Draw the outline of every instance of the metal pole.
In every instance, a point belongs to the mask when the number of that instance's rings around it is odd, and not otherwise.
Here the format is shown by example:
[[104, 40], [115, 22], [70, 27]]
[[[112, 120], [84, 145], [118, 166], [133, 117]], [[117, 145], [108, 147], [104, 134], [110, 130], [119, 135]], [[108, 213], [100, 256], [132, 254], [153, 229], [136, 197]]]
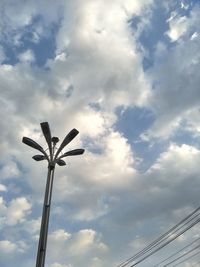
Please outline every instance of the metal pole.
[[49, 163], [48, 170], [46, 186], [45, 193], [43, 208], [42, 218], [41, 225], [39, 242], [38, 247], [37, 258], [36, 263], [36, 267], [44, 267], [45, 262], [46, 250], [47, 239], [48, 231], [49, 220], [50, 210], [51, 201], [53, 182], [54, 174], [55, 164], [53, 164]]
[[75, 149], [67, 152], [58, 157], [60, 153], [65, 146], [72, 141], [79, 132], [75, 129], [72, 129], [65, 137], [63, 141], [60, 146], [55, 153], [56, 145], [59, 141], [59, 137], [51, 137], [51, 133], [48, 122], [41, 123], [41, 127], [49, 148], [49, 156], [43, 148], [35, 141], [28, 137], [23, 137], [22, 142], [31, 147], [40, 151], [44, 155], [37, 155], [33, 156], [33, 160], [40, 161], [46, 159], [48, 162], [48, 171], [46, 185], [44, 200], [42, 216], [40, 232], [38, 247], [36, 263], [36, 267], [44, 267], [45, 263], [45, 259], [47, 242], [48, 231], [50, 211], [52, 192], [54, 176], [55, 165], [63, 166], [66, 165], [65, 161], [60, 159], [69, 156], [73, 156], [80, 155], [84, 153], [84, 149]]

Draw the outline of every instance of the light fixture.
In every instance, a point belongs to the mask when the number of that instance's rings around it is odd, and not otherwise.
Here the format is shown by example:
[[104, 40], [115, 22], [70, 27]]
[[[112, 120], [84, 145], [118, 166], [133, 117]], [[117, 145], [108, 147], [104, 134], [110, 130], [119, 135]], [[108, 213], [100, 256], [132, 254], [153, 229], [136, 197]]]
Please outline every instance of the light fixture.
[[41, 224], [39, 241], [38, 248], [36, 263], [36, 267], [44, 267], [45, 262], [46, 250], [48, 230], [49, 219], [51, 202], [52, 191], [53, 185], [55, 165], [63, 166], [66, 165], [65, 161], [60, 158], [71, 156], [80, 155], [84, 153], [84, 149], [76, 149], [66, 152], [62, 156], [58, 157], [63, 148], [73, 140], [79, 132], [75, 129], [72, 129], [66, 136], [58, 149], [57, 150], [56, 145], [59, 141], [59, 137], [51, 137], [51, 133], [50, 128], [48, 122], [41, 122], [41, 128], [48, 146], [49, 156], [47, 153], [39, 144], [30, 138], [26, 137], [23, 137], [22, 142], [27, 145], [31, 147], [40, 151], [44, 155], [34, 155], [32, 158], [37, 161], [48, 160], [48, 171], [46, 185], [44, 200], [42, 217]]

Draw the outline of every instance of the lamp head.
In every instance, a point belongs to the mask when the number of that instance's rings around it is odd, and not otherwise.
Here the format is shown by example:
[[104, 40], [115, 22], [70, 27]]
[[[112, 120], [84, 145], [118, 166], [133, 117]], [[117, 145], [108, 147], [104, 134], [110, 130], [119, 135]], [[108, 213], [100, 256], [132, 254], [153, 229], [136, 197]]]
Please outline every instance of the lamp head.
[[58, 155], [64, 147], [74, 139], [79, 132], [78, 130], [74, 128], [74, 129], [71, 130], [65, 137], [63, 141], [57, 151], [55, 157], [59, 156]]
[[43, 150], [43, 148], [36, 142], [30, 138], [26, 137], [23, 137], [22, 142], [27, 145], [42, 152]]
[[69, 156], [74, 156], [83, 154], [85, 150], [83, 149], [75, 149], [64, 153], [60, 158], [61, 158]]
[[60, 166], [65, 166], [66, 164], [64, 160], [60, 159], [59, 159], [55, 162]]
[[42, 155], [36, 155], [32, 157], [33, 159], [37, 161], [41, 161], [45, 159], [46, 159], [46, 157]]
[[57, 137], [52, 137], [51, 142], [52, 140], [53, 145], [55, 145], [59, 142], [59, 138]]

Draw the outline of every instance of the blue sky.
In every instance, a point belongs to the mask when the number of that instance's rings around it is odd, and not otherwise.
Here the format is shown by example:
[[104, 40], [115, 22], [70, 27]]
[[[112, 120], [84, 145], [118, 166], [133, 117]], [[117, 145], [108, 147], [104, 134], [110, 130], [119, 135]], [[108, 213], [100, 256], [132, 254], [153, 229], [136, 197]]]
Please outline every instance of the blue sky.
[[[53, 135], [62, 138], [73, 128], [77, 128], [80, 132], [79, 136], [70, 144], [69, 148], [84, 147], [86, 151], [83, 156], [69, 159], [66, 167], [57, 168], [53, 193], [46, 263], [46, 267], [100, 267], [115, 266], [135, 253], [179, 221], [199, 205], [200, 123], [200, 78], [199, 74], [200, 56], [199, 52], [200, 44], [199, 26], [200, 10], [199, 1], [149, 0], [117, 0], [55, 1], [51, 0], [37, 1], [8, 0], [0, 2], [0, 109], [1, 113], [0, 172], [0, 266], [9, 267], [29, 267], [34, 266], [36, 255], [46, 175], [46, 164], [32, 161], [33, 151], [21, 143], [22, 136], [28, 136], [46, 147], [40, 128], [40, 122], [49, 121]], [[200, 235], [195, 227], [169, 247], [139, 265], [142, 267], [152, 266], [171, 253], [178, 247], [182, 247]], [[196, 257], [181, 265], [186, 267], [200, 260]]]

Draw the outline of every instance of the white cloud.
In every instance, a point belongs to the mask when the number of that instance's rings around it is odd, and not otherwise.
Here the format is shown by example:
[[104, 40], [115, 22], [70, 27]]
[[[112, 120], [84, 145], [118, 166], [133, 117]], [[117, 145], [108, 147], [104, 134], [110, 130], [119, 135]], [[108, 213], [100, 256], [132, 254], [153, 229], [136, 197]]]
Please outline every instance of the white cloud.
[[2, 191], [6, 192], [7, 190], [6, 186], [2, 184], [0, 184], [0, 191]]
[[199, 37], [199, 34], [196, 32], [194, 32], [191, 37], [191, 40], [193, 40]]
[[51, 238], [54, 242], [59, 241], [60, 243], [60, 241], [62, 242], [68, 240], [70, 237], [72, 235], [64, 231], [64, 229], [59, 229], [55, 231], [51, 234]]
[[4, 162], [4, 164], [0, 170], [0, 176], [2, 180], [7, 179], [11, 179], [16, 178], [20, 176], [20, 171], [16, 163], [12, 160], [8, 160]]
[[41, 218], [37, 218], [39, 219], [28, 220], [24, 221], [23, 227], [25, 228], [28, 233], [35, 234], [39, 232], [41, 224]]
[[106, 245], [99, 240], [99, 238], [94, 230], [88, 229], [83, 229], [85, 230], [81, 230], [76, 234], [72, 243], [70, 246], [70, 251], [72, 254], [79, 255], [91, 249], [96, 249], [101, 251], [105, 251], [108, 249]]
[[57, 169], [54, 187], [54, 201], [61, 203], [65, 202], [71, 204], [69, 205], [75, 208], [68, 210], [67, 205], [63, 212], [70, 214], [71, 217], [77, 220], [86, 221], [94, 220], [108, 213], [114, 198], [113, 195], [117, 194], [117, 192], [124, 191], [133, 186], [137, 178], [138, 174], [135, 167], [134, 157], [132, 153], [131, 148], [127, 141], [123, 136], [116, 132], [112, 132], [109, 134], [101, 137], [98, 141], [96, 140], [93, 149], [97, 148], [97, 153], [93, 153], [86, 151], [84, 155], [80, 157], [68, 159], [69, 167], [67, 171]]
[[[167, 171], [168, 167], [171, 166], [168, 172], [166, 172], [170, 175], [170, 172], [174, 173], [178, 170], [179, 174], [182, 178], [186, 175], [187, 176], [196, 172], [197, 172], [199, 162], [198, 159], [200, 152], [197, 148], [184, 144], [180, 146], [179, 146], [175, 144], [171, 144], [166, 152], [163, 153], [157, 161], [151, 168], [149, 171], [150, 172], [153, 170], [158, 170], [162, 171], [165, 170]], [[182, 175], [180, 175], [181, 172]]]
[[6, 225], [13, 226], [24, 221], [25, 217], [30, 211], [31, 208], [31, 204], [29, 203], [25, 197], [20, 197], [12, 200], [8, 203], [7, 204], [1, 196], [0, 201], [0, 210], [1, 216], [3, 219], [3, 223]]
[[167, 212], [167, 209], [178, 209], [189, 206], [193, 206], [193, 203], [198, 203], [197, 189], [199, 185], [198, 172], [198, 167], [200, 163], [199, 156], [200, 156], [200, 152], [197, 148], [184, 144], [180, 146], [175, 144], [171, 144], [165, 153], [164, 151], [157, 160], [147, 172], [146, 174], [148, 183], [145, 191], [149, 196], [151, 198], [155, 200], [161, 198], [163, 203], [159, 207], [165, 206], [165, 212]]
[[168, 35], [172, 42], [174, 42], [176, 41], [186, 33], [188, 28], [189, 24], [188, 25], [189, 19], [185, 16], [176, 16], [176, 17], [169, 20], [169, 26], [170, 30], [165, 33]]
[[22, 253], [26, 253], [29, 248], [29, 246], [25, 241], [21, 240], [19, 241], [17, 241], [17, 244], [16, 242], [18, 249], [17, 248], [18, 252]]
[[[72, 262], [80, 263], [82, 260], [82, 265], [85, 266], [85, 256], [88, 255], [88, 261], [90, 261], [91, 255], [102, 255], [107, 252], [108, 248], [107, 245], [102, 242], [102, 238], [100, 234], [95, 231], [91, 229], [83, 229], [77, 232], [69, 234], [62, 229], [58, 229], [49, 235], [49, 239], [48, 252], [50, 256], [52, 262], [64, 262], [68, 264], [74, 266], [73, 263]], [[69, 259], [74, 259], [71, 263]]]
[[11, 253], [16, 250], [17, 250], [17, 245], [7, 240], [3, 240], [1, 241], [0, 242], [0, 252], [3, 253], [1, 252], [6, 253]]
[[6, 223], [9, 225], [14, 225], [18, 223], [23, 221], [27, 213], [30, 212], [31, 206], [31, 205], [27, 200], [26, 198], [22, 197], [20, 198], [18, 198], [11, 201], [8, 207], [7, 212], [7, 218]]
[[89, 249], [93, 245], [95, 236], [95, 231], [85, 229], [87, 230], [82, 230], [77, 234], [73, 243], [70, 249], [72, 253], [78, 254], [81, 253], [85, 252], [85, 250]]
[[[199, 173], [198, 168], [200, 161], [200, 151], [194, 147], [187, 145], [181, 145], [171, 144], [165, 152], [163, 152], [149, 170], [144, 174], [140, 176], [130, 194], [126, 193], [117, 201], [117, 205], [113, 204], [112, 210], [106, 221], [109, 228], [117, 227], [118, 232], [123, 232], [122, 237], [118, 237], [121, 241], [119, 247], [112, 245], [120, 252], [122, 258], [121, 246], [125, 245], [126, 249], [124, 251], [125, 255], [124, 258], [128, 258], [127, 253], [131, 255], [142, 249], [156, 238], [165, 232], [186, 216], [192, 211], [199, 206], [198, 194], [199, 182]], [[194, 228], [175, 243], [177, 247], [186, 244], [198, 234], [198, 230]], [[117, 242], [112, 235], [113, 242]], [[145, 235], [142, 227], [145, 227]], [[109, 219], [112, 214], [112, 219]]]
[[[112, 187], [115, 188], [127, 186], [134, 181], [134, 177], [138, 174], [134, 168], [134, 157], [132, 153], [131, 148], [126, 139], [121, 135], [117, 132], [112, 132], [99, 140], [99, 149], [103, 152], [98, 154], [89, 153], [85, 155], [86, 159], [85, 166], [85, 171], [88, 175], [84, 178], [90, 180], [90, 182], [97, 183], [100, 187], [100, 185], [106, 188]], [[97, 166], [94, 171], [93, 166]]]
[[189, 4], [184, 3], [184, 1], [181, 1], [181, 8], [187, 10], [189, 9]]
[[15, 243], [8, 240], [0, 240], [0, 254], [11, 254], [15, 252], [23, 253], [26, 252], [27, 248], [28, 248], [27, 244], [23, 241], [18, 241]]
[[77, 127], [83, 135], [88, 136], [86, 137], [96, 138], [100, 136], [102, 136], [107, 132], [108, 132], [111, 127], [116, 120], [116, 116], [113, 115], [105, 112], [97, 111], [89, 107], [85, 107], [84, 109], [79, 111], [74, 119], [75, 127]]
[[[103, 107], [109, 110], [121, 105], [127, 106], [133, 104], [143, 105], [147, 100], [149, 93], [148, 83], [145, 79], [140, 63], [141, 59], [134, 46], [134, 41], [127, 23], [129, 16], [123, 7], [126, 3], [119, 1], [119, 3], [107, 2], [97, 1], [95, 2], [87, 1], [82, 5], [81, 3], [75, 11], [73, 4], [66, 6], [66, 19], [63, 20], [61, 28], [59, 32], [57, 41], [58, 55], [65, 53], [68, 55], [65, 61], [50, 62], [50, 66], [53, 73], [60, 73], [60, 78], [65, 77], [66, 82], [69, 78], [74, 88], [72, 96], [73, 102], [80, 98], [91, 99], [88, 101], [98, 103]], [[134, 14], [134, 5], [130, 5], [128, 0], [130, 14]], [[71, 8], [76, 13], [70, 12]], [[66, 78], [66, 70], [68, 74]]]
[[29, 50], [26, 51], [20, 54], [19, 53], [19, 57], [18, 55], [20, 61], [22, 62], [26, 62], [30, 63], [35, 61], [35, 57], [33, 51], [29, 49]]
[[[60, 16], [61, 6], [61, 1], [57, 1], [56, 3], [52, 1], [45, 1], [41, 4], [32, 0], [26, 3], [20, 0], [13, 1], [13, 0], [5, 1], [0, 3], [0, 6], [2, 11], [0, 20], [1, 36], [2, 40], [6, 41], [12, 46], [17, 46], [22, 45], [23, 41], [23, 35], [31, 32], [31, 30], [33, 31], [33, 37], [37, 33], [41, 33], [41, 29], [39, 30], [42, 26], [42, 35], [48, 34], [48, 27], [51, 27], [53, 23], [57, 22]], [[35, 23], [39, 17], [42, 20], [38, 23]], [[41, 37], [37, 35], [37, 39]], [[30, 31], [31, 26], [34, 26]], [[46, 28], [46, 30], [43, 29]]]
[[[199, 8], [197, 7], [191, 12], [191, 16], [187, 18], [189, 26], [185, 35], [184, 39], [175, 46], [169, 50], [158, 49], [158, 53], [156, 56], [154, 67], [149, 71], [152, 81], [155, 85], [151, 100], [150, 105], [154, 112], [155, 117], [155, 121], [151, 129], [148, 130], [149, 137], [155, 137], [168, 138], [179, 130], [184, 130], [184, 125], [189, 124], [191, 127], [193, 119], [192, 114], [198, 114], [199, 106], [199, 71], [198, 73], [199, 65], [199, 38], [197, 37], [191, 40], [191, 35], [197, 31], [196, 27], [199, 23]], [[194, 134], [195, 132], [195, 127], [193, 123]], [[197, 121], [196, 128], [198, 128], [198, 121]]]
[[[24, 230], [30, 229], [30, 239], [28, 244], [32, 243], [40, 227], [40, 218], [35, 219], [32, 213], [29, 222], [27, 218], [33, 205], [34, 212], [42, 202], [46, 173], [45, 163], [30, 162], [35, 152], [21, 144], [21, 136], [29, 136], [47, 148], [38, 125], [42, 120], [49, 121], [54, 135], [62, 137], [75, 126], [81, 132], [80, 136], [70, 144], [68, 148], [84, 147], [87, 151], [82, 157], [67, 159], [68, 169], [56, 169], [53, 199], [53, 204], [60, 205], [58, 214], [52, 212], [52, 217], [57, 216], [56, 220], [52, 220], [54, 229], [59, 228], [49, 234], [48, 259], [48, 267], [68, 267], [77, 266], [104, 267], [116, 262], [116, 256], [121, 259], [121, 254], [132, 253], [133, 244], [138, 230], [142, 232], [142, 225], [147, 221], [157, 226], [154, 218], [167, 218], [162, 227], [167, 226], [184, 213], [186, 205], [188, 210], [194, 205], [192, 199], [197, 199], [199, 155], [199, 149], [186, 145], [180, 146], [173, 144], [157, 160], [145, 175], [139, 175], [133, 150], [128, 140], [116, 130], [117, 115], [116, 110], [123, 107], [144, 106], [152, 107], [155, 115], [155, 123], [146, 136], [168, 138], [180, 125], [184, 118], [187, 122], [187, 129], [195, 132], [199, 131], [198, 109], [199, 105], [199, 60], [198, 56], [199, 40], [194, 26], [198, 20], [197, 11], [185, 20], [177, 16], [172, 18], [169, 35], [172, 40], [179, 40], [169, 51], [165, 44], [158, 49], [155, 68], [150, 70], [151, 78], [156, 87], [151, 96], [151, 85], [142, 65], [143, 56], [137, 47], [136, 40], [138, 36], [133, 34], [127, 21], [135, 15], [144, 17], [144, 9], [147, 13], [153, 1], [133, 1], [129, 0], [103, 1], [75, 1], [63, 2], [59, 1], [38, 3], [33, 0], [26, 4], [17, 1], [15, 15], [13, 1], [7, 1], [5, 14], [8, 34], [12, 35], [16, 46], [21, 44], [27, 26], [32, 27], [35, 15], [42, 14], [42, 23], [34, 27], [32, 41], [39, 44], [41, 36], [49, 33], [47, 29], [60, 18], [59, 6], [63, 4], [63, 16], [56, 37], [56, 58], [50, 60], [44, 69], [33, 67], [29, 64], [33, 59], [31, 51], [19, 56], [22, 61], [14, 66], [1, 64], [0, 71], [1, 90], [0, 111], [4, 115], [0, 123], [1, 133], [0, 156], [18, 159], [20, 168], [12, 159], [7, 164], [3, 161], [1, 178], [7, 179], [5, 183], [10, 183], [9, 178], [23, 176], [26, 196], [31, 189], [32, 206], [25, 197], [19, 196], [8, 202], [0, 197], [0, 209], [4, 234], [13, 227], [17, 240], [20, 235], [23, 241]], [[2, 246], [18, 246], [26, 252], [26, 243], [19, 245], [18, 241], [7, 241]], [[143, 239], [143, 244], [157, 232], [152, 232]], [[24, 266], [33, 266], [30, 259]], [[63, 229], [64, 222], [68, 230]], [[5, 193], [5, 186], [0, 187]], [[96, 229], [102, 229], [100, 234]], [[122, 252], [122, 246], [126, 252]]]

